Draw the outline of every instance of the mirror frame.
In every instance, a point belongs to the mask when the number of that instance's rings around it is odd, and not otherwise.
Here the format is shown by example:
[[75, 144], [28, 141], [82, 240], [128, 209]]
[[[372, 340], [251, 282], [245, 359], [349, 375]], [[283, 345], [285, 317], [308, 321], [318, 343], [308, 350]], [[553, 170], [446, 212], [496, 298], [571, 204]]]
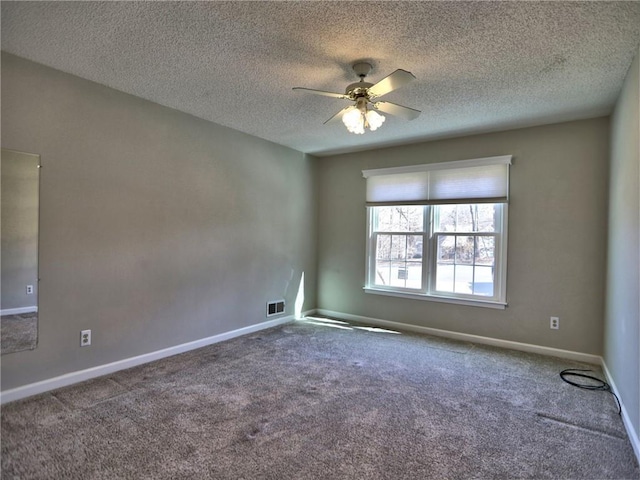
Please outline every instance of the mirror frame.
[[[37, 184], [35, 190], [36, 194], [35, 209], [35, 278], [32, 271], [24, 286], [20, 282], [25, 280], [21, 278], [12, 289], [13, 305], [18, 305], [0, 312], [10, 311], [10, 313], [1, 316], [1, 329], [2, 345], [0, 345], [0, 354], [2, 355], [35, 349], [38, 345], [39, 335], [40, 294], [39, 290], [40, 274], [40, 205], [41, 183], [41, 155], [5, 148], [1, 148], [1, 154], [0, 165], [4, 163], [8, 155], [21, 156], [26, 160], [33, 162], [37, 171], [35, 180]], [[29, 296], [35, 293], [35, 313], [32, 305], [28, 305], [28, 302], [18, 300], [21, 295]], [[4, 225], [0, 228], [0, 232], [4, 231], [6, 226], [4, 214], [0, 216]], [[27, 289], [33, 279], [33, 293], [29, 293]], [[6, 282], [2, 281], [0, 286], [4, 292], [6, 286]], [[9, 247], [2, 241], [2, 251]], [[0, 166], [0, 178], [5, 167]], [[24, 293], [18, 293], [24, 288]], [[5, 262], [1, 262], [4, 269]], [[21, 161], [22, 157], [15, 160]], [[4, 294], [0, 294], [4, 299]]]

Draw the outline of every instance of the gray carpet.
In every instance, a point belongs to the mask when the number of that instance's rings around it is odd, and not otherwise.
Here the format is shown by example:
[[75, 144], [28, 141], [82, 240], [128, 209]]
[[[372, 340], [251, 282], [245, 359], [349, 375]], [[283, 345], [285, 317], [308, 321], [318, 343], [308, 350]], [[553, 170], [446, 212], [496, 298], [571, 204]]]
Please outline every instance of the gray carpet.
[[431, 337], [321, 320], [306, 320], [253, 334], [6, 405], [2, 409], [2, 479], [49, 479], [456, 479], [471, 478], [638, 479], [640, 471], [611, 394], [581, 390], [564, 383], [557, 374], [564, 368], [583, 366], [570, 361]]
[[37, 324], [38, 316], [37, 312], [29, 313], [9, 315], [4, 315], [0, 317], [0, 353], [4, 354], [33, 349], [37, 347]]

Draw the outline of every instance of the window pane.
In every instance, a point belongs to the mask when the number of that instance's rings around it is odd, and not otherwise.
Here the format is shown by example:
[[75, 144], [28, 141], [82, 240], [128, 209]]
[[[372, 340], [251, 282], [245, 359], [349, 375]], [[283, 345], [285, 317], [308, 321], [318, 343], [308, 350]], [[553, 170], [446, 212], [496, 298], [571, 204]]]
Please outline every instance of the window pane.
[[386, 285], [390, 285], [391, 262], [377, 259], [375, 267], [375, 276], [373, 280], [374, 284], [383, 286]]
[[473, 273], [474, 268], [470, 265], [456, 265], [454, 270], [455, 280], [454, 289], [454, 293], [467, 294], [471, 294], [473, 285]]
[[474, 274], [473, 293], [475, 295], [479, 295], [492, 297], [494, 295], [493, 274], [493, 267], [487, 266], [476, 266]]
[[478, 265], [493, 266], [495, 257], [495, 238], [492, 236], [478, 236], [474, 238], [476, 243], [475, 254], [475, 264]]
[[454, 268], [453, 264], [455, 259], [455, 245], [456, 237], [451, 235], [439, 235], [435, 237], [437, 239], [436, 278], [436, 290], [444, 292], [453, 292], [454, 280]]
[[392, 235], [391, 248], [391, 260], [406, 260], [406, 235]]
[[406, 278], [408, 274], [406, 270], [404, 262], [393, 262], [391, 266], [391, 270], [390, 285], [397, 287], [404, 287], [405, 285]]
[[474, 214], [474, 209], [475, 205], [456, 205], [457, 214], [456, 227], [456, 232], [471, 232], [476, 231], [475, 226], [475, 222], [476, 218]]
[[391, 207], [376, 207], [377, 221], [376, 231], [385, 232], [420, 232], [424, 230], [424, 206], [393, 206]]
[[474, 237], [468, 236], [458, 236], [454, 238], [456, 243], [455, 252], [455, 264], [473, 264], [474, 254]]
[[496, 208], [500, 208], [500, 204], [462, 204], [458, 205], [442, 205], [434, 206], [435, 212], [435, 231], [444, 232], [492, 232], [496, 231], [495, 226]]
[[407, 273], [406, 287], [414, 289], [422, 289], [422, 262], [407, 262]]
[[435, 231], [446, 232], [456, 232], [456, 205], [442, 205], [433, 207], [435, 210], [435, 215], [436, 219], [435, 226]]
[[437, 260], [438, 264], [444, 263], [449, 264], [453, 264], [455, 259], [455, 251], [456, 237], [452, 235], [438, 235], [437, 238], [438, 247], [437, 250]]
[[391, 235], [381, 234], [377, 236], [376, 255], [377, 259], [385, 260], [390, 260], [391, 250]]
[[436, 270], [436, 290], [443, 292], [453, 292], [454, 280], [454, 266], [447, 264], [438, 264]]
[[496, 231], [495, 227], [496, 215], [496, 209], [501, 207], [499, 204], [479, 204], [475, 205], [477, 214], [477, 221], [476, 223], [477, 227], [475, 231], [482, 232], [492, 232]]
[[421, 259], [423, 254], [423, 239], [422, 235], [407, 235], [407, 259]]

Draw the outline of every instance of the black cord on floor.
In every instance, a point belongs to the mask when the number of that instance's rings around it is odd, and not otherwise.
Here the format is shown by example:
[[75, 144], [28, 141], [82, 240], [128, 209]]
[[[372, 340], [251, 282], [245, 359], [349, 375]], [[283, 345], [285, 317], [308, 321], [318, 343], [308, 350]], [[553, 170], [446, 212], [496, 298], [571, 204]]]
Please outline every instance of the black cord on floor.
[[[593, 376], [582, 373], [576, 373], [579, 372], [590, 372], [593, 370], [585, 369], [566, 369], [559, 373], [563, 381], [579, 388], [594, 391], [605, 391], [611, 393], [616, 400], [618, 407], [618, 414], [621, 415], [621, 404], [616, 394], [612, 390], [610, 385], [606, 382]], [[566, 376], [581, 377], [597, 382], [596, 384], [582, 383], [575, 381], [568, 380]]]

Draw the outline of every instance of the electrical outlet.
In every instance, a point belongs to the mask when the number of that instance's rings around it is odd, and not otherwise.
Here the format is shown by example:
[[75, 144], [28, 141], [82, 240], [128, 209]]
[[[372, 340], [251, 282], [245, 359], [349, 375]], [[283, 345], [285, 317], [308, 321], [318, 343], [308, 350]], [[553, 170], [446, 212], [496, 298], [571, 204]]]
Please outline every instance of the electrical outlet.
[[34, 290], [33, 285], [27, 285], [26, 288], [26, 294], [29, 295], [33, 294], [34, 292]]
[[91, 330], [83, 330], [79, 333], [81, 333], [80, 338], [80, 345], [81, 347], [90, 346], [91, 344]]
[[553, 329], [559, 329], [559, 317], [550, 317], [550, 328]]

